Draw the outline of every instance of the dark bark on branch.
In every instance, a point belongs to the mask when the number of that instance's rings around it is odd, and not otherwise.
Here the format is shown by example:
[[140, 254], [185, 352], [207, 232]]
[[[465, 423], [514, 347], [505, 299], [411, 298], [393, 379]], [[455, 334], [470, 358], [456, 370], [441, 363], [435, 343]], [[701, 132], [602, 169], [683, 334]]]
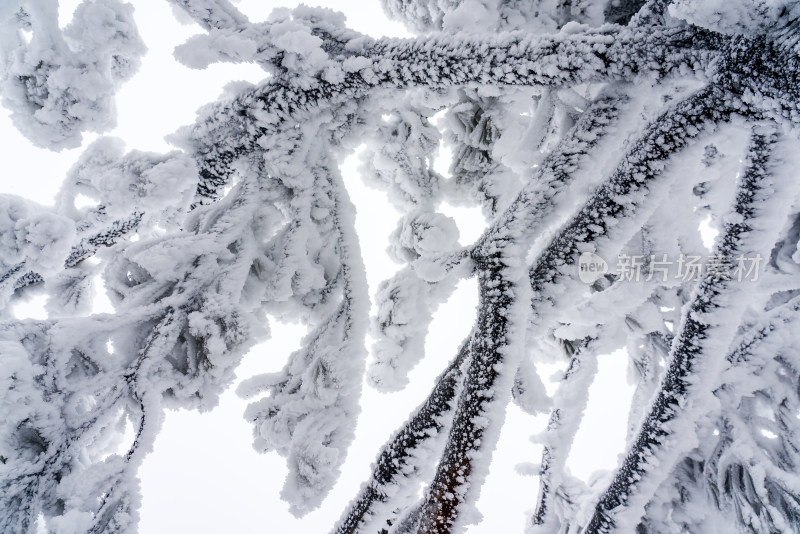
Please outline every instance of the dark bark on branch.
[[443, 431], [443, 419], [453, 408], [452, 403], [461, 385], [463, 364], [469, 359], [469, 339], [462, 344], [457, 355], [438, 378], [434, 387], [428, 397], [408, 421], [383, 448], [376, 461], [370, 480], [363, 485], [358, 495], [350, 504], [348, 509], [332, 532], [336, 534], [352, 534], [360, 531], [367, 517], [374, 515], [376, 506], [387, 502], [387, 486], [398, 483], [408, 476], [407, 470], [413, 453], [434, 435]]
[[[698, 364], [706, 356], [703, 349], [704, 342], [713, 332], [715, 326], [704, 320], [704, 316], [725, 305], [731, 281], [725, 277], [718, 279], [716, 273], [707, 273], [696, 292], [689, 310], [684, 315], [684, 322], [673, 346], [670, 363], [660, 389], [633, 445], [611, 483], [597, 504], [594, 514], [584, 530], [588, 534], [608, 533], [615, 530], [614, 511], [626, 504], [648, 475], [648, 465], [660, 456], [665, 442], [673, 432], [672, 425], [683, 414], [685, 406], [695, 390], [692, 385], [696, 378]], [[746, 251], [742, 250], [743, 242], [751, 226], [757, 203], [767, 196], [768, 160], [775, 137], [753, 134], [750, 160], [738, 189], [734, 210], [742, 218], [739, 222], [727, 223], [723, 235], [714, 253], [722, 257], [733, 258]]]
[[[197, 123], [194, 136], [201, 177], [197, 192], [198, 202], [215, 197], [219, 188], [228, 182], [232, 163], [241, 156], [259, 151], [256, 139], [295, 123], [312, 110], [360, 98], [378, 89], [405, 89], [415, 87], [441, 88], [466, 85], [533, 86], [565, 86], [598, 81], [627, 81], [638, 78], [662, 78], [672, 73], [688, 69], [701, 73], [711, 66], [727, 42], [726, 38], [698, 28], [661, 28], [633, 29], [613, 27], [579, 34], [558, 34], [531, 38], [528, 34], [510, 33], [489, 41], [432, 38], [411, 40], [382, 39], [365, 46], [358, 54], [370, 62], [358, 72], [346, 73], [343, 81], [335, 84], [319, 79], [311, 88], [301, 88], [282, 80], [271, 81], [243, 95], [233, 102], [215, 110]], [[271, 118], [269, 125], [258, 119], [268, 114]], [[259, 128], [255, 136], [252, 128], [254, 124]]]
[[723, 93], [713, 87], [709, 87], [677, 104], [657, 118], [634, 145], [608, 180], [598, 188], [594, 195], [558, 233], [541, 255], [530, 270], [530, 279], [533, 287], [534, 309], [539, 309], [539, 302], [553, 300], [547, 290], [561, 280], [564, 270], [574, 266], [580, 252], [579, 247], [608, 237], [614, 223], [629, 218], [646, 200], [646, 193], [663, 171], [667, 161], [680, 151], [710, 125], [728, 120], [731, 113]]
[[502, 383], [501, 376], [511, 374], [512, 380], [515, 369], [509, 372], [505, 352], [512, 343], [510, 314], [514, 299], [515, 285], [506, 275], [502, 248], [482, 257], [475, 257], [480, 301], [475, 333], [470, 342], [469, 350], [472, 356], [464, 381], [445, 449], [432, 482], [426, 493], [418, 527], [419, 534], [450, 533], [462, 510], [468, 491], [473, 490], [475, 461], [487, 462], [493, 443], [487, 448], [485, 430], [488, 418], [493, 416], [492, 409], [505, 398], [499, 388], [511, 385]]

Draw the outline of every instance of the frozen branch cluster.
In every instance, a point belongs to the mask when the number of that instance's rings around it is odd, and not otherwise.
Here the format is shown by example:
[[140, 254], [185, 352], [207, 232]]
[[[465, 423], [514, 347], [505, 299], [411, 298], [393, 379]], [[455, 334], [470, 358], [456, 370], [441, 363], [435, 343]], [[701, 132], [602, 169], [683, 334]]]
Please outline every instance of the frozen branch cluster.
[[[51, 532], [135, 532], [140, 500], [136, 469], [153, 444], [166, 406], [210, 410], [248, 348], [269, 337], [269, 317], [304, 321], [308, 333], [280, 372], [245, 379], [237, 392], [251, 401], [245, 417], [253, 424], [255, 448], [284, 455], [290, 471], [282, 494], [298, 516], [318, 507], [337, 479], [354, 432], [363, 381], [386, 392], [404, 388], [423, 351], [432, 315], [463, 278], [477, 279], [480, 306], [474, 326], [425, 399], [378, 453], [372, 473], [332, 530], [337, 533], [459, 533], [479, 517], [475, 507], [510, 400], [550, 420], [541, 436], [540, 491], [520, 529], [532, 533], [792, 532], [800, 530], [800, 455], [797, 449], [800, 361], [795, 341], [800, 313], [800, 187], [796, 178], [800, 91], [797, 6], [789, 1], [544, 0], [524, 3], [486, 0], [383, 0], [386, 11], [419, 33], [415, 39], [371, 38], [348, 29], [341, 13], [305, 7], [275, 11], [268, 21], [253, 23], [228, 0], [172, 0], [173, 6], [203, 30], [174, 51], [178, 60], [195, 69], [220, 61], [257, 63], [268, 77], [200, 110], [197, 122], [172, 136], [179, 149], [165, 154], [126, 152], [120, 141], [102, 137], [90, 145], [66, 178], [53, 208], [0, 196], [0, 531], [33, 533], [40, 517]], [[131, 6], [112, 0], [85, 0], [68, 26], [59, 28], [56, 2], [15, 1], [0, 7], [3, 102], [32, 143], [53, 149], [80, 144], [82, 131], [101, 131], [113, 124], [113, 91], [134, 73], [144, 49], [133, 24]], [[625, 347], [636, 392], [628, 417], [627, 449], [611, 478], [589, 485], [571, 476], [565, 464], [597, 371], [596, 356]], [[354, 224], [355, 212], [337, 164], [362, 143], [362, 174], [402, 213], [387, 250], [401, 268], [377, 288], [374, 318]], [[440, 211], [443, 202], [480, 206], [488, 226], [474, 243], [461, 243], [457, 224]], [[12, 306], [34, 293], [47, 295], [48, 320], [14, 320]], [[695, 253], [716, 259], [695, 276], [677, 277], [657, 267]], [[554, 396], [547, 397], [536, 365], [557, 362], [565, 369]], [[92, 288], [102, 276], [115, 312], [91, 314]], [[434, 171], [433, 162], [442, 144], [454, 153], [448, 177]], [[698, 227], [706, 217], [718, 232], [711, 252], [705, 249]], [[613, 265], [586, 278], [583, 258], [605, 258]], [[369, 331], [376, 340], [370, 359], [363, 344]], [[611, 258], [642, 260], [621, 270]], [[742, 261], [762, 259], [742, 278]], [[78, 208], [81, 195], [95, 203]]]
[[132, 5], [115, 0], [107, 0], [81, 3], [66, 28], [59, 28], [57, 0], [34, 2], [11, 0], [0, 6], [0, 44], [3, 105], [11, 111], [15, 125], [34, 145], [54, 149], [80, 147], [83, 131], [103, 132], [115, 125], [114, 93], [120, 85], [134, 74], [146, 49], [138, 34], [133, 18]]

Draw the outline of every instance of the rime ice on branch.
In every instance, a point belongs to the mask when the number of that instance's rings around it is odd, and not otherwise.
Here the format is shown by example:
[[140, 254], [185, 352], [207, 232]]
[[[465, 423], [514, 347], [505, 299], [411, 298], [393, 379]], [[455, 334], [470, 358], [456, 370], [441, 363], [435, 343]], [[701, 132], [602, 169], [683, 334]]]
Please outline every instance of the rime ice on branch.
[[[0, 531], [32, 533], [40, 516], [53, 532], [135, 532], [140, 500], [136, 469], [153, 444], [165, 406], [209, 409], [229, 384], [247, 348], [269, 336], [268, 316], [304, 321], [309, 331], [282, 371], [242, 382], [257, 450], [285, 455], [290, 470], [282, 495], [298, 516], [320, 505], [337, 480], [354, 432], [363, 378], [384, 391], [404, 388], [423, 351], [432, 314], [462, 278], [477, 278], [481, 300], [476, 324], [425, 400], [380, 450], [369, 478], [334, 527], [334, 532], [458, 533], [477, 520], [476, 506], [510, 399], [530, 413], [549, 413], [533, 515], [519, 524], [531, 532], [680, 532], [698, 525], [723, 524], [731, 531], [786, 532], [800, 528], [797, 440], [800, 368], [794, 335], [800, 311], [800, 213], [796, 175], [799, 114], [798, 9], [792, 2], [603, 1], [383, 0], [386, 11], [421, 33], [415, 39], [369, 38], [349, 29], [340, 13], [310, 7], [276, 10], [267, 21], [252, 22], [228, 0], [173, 0], [202, 30], [174, 51], [177, 59], [195, 69], [220, 61], [257, 63], [268, 77], [200, 110], [197, 121], [171, 138], [181, 149], [163, 155], [124, 150], [122, 143], [104, 137], [89, 145], [68, 176], [53, 208], [12, 197], [0, 197], [0, 409]], [[127, 3], [83, 1], [68, 27], [58, 28], [56, 2], [12, 2], [0, 8], [3, 100], [22, 134], [50, 149], [80, 145], [81, 132], [106, 130], [113, 122], [113, 91], [134, 72], [143, 50]], [[625, 347], [636, 389], [628, 420], [627, 450], [606, 488], [590, 487], [568, 474], [565, 462], [588, 400], [598, 355]], [[377, 316], [368, 319], [369, 299], [347, 186], [336, 162], [363, 143], [363, 178], [383, 190], [401, 214], [388, 251], [401, 269], [376, 289]], [[658, 266], [703, 251], [698, 225], [706, 216], [719, 233], [709, 261], [699, 276], [675, 276]], [[481, 206], [488, 227], [474, 243], [460, 243], [457, 225], [440, 211], [443, 202]], [[590, 253], [606, 259], [639, 257], [636, 276], [615, 267], [586, 283], [579, 276], [578, 257]], [[47, 295], [48, 320], [17, 321], [12, 306], [35, 292]], [[548, 398], [535, 366], [556, 359], [567, 369], [553, 398]], [[101, 274], [115, 308], [111, 314], [89, 314], [93, 279]], [[432, 169], [441, 141], [453, 151], [448, 177]], [[369, 363], [363, 345], [370, 323], [376, 342]], [[119, 443], [126, 424], [135, 430], [131, 443]], [[94, 206], [76, 207], [79, 194], [95, 200]]]

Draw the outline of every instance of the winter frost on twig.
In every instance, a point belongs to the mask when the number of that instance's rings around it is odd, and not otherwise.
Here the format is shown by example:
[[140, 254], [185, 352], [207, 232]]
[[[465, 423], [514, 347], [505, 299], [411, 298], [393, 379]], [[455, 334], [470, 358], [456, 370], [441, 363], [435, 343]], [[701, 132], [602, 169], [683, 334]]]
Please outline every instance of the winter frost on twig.
[[[551, 409], [540, 475], [541, 491], [528, 527], [538, 532], [677, 532], [724, 518], [732, 527], [762, 532], [797, 529], [797, 361], [790, 330], [796, 325], [800, 228], [790, 153], [799, 120], [797, 9], [790, 3], [577, 0], [522, 3], [445, 0], [384, 0], [385, 9], [425, 34], [414, 39], [370, 38], [348, 29], [341, 14], [318, 8], [279, 9], [265, 22], [252, 22], [228, 0], [175, 0], [171, 3], [203, 30], [174, 51], [180, 62], [197, 69], [219, 61], [257, 63], [269, 76], [201, 109], [196, 122], [170, 138], [183, 148], [163, 155], [124, 150], [120, 142], [103, 138], [90, 145], [69, 174], [54, 208], [7, 196], [0, 198], [0, 343], [2, 347], [0, 453], [0, 526], [4, 532], [32, 532], [40, 516], [50, 531], [134, 532], [140, 506], [136, 468], [152, 446], [165, 406], [209, 409], [228, 385], [245, 350], [268, 335], [268, 315], [306, 323], [307, 335], [281, 371], [242, 382], [256, 449], [285, 455], [290, 470], [282, 494], [298, 516], [318, 507], [338, 477], [355, 427], [364, 372], [370, 385], [390, 392], [407, 386], [409, 372], [420, 360], [433, 313], [463, 277], [478, 279], [479, 309], [474, 327], [425, 400], [381, 449], [370, 475], [335, 527], [335, 532], [456, 533], [479, 520], [476, 507], [510, 399], [531, 414]], [[2, 7], [3, 95], [19, 129], [36, 144], [53, 148], [78, 145], [81, 132], [111, 126], [113, 90], [132, 74], [143, 51], [126, 4], [99, 0], [81, 4], [70, 26], [58, 29], [56, 3], [13, 2]], [[585, 408], [598, 354], [626, 346], [636, 390], [629, 415], [627, 452], [606, 487], [587, 486], [568, 476], [566, 458]], [[367, 367], [368, 294], [350, 199], [337, 161], [365, 140], [363, 173], [401, 212], [388, 252], [402, 267], [377, 288], [373, 358]], [[720, 274], [723, 261], [697, 281], [655, 277], [662, 257], [696, 252], [702, 245], [697, 227], [704, 216], [721, 231], [714, 257], [756, 255], [769, 261], [760, 281], [749, 285]], [[587, 282], [580, 269], [584, 257], [639, 256], [649, 276], [641, 282], [622, 270], [608, 268]], [[488, 227], [473, 243], [460, 243], [459, 229], [441, 203], [480, 205]], [[47, 320], [13, 320], [14, 305], [36, 291], [48, 295]], [[556, 358], [569, 366], [553, 399], [547, 399], [536, 365]], [[91, 285], [101, 275], [115, 311], [91, 315]], [[442, 140], [455, 154], [447, 177], [432, 169]], [[134, 430], [130, 443], [119, 442], [126, 425]]]
[[[726, 276], [709, 271], [700, 284], [673, 344], [667, 369], [657, 396], [627, 456], [608, 489], [601, 498], [586, 528], [587, 532], [606, 532], [638, 523], [644, 506], [666, 474], [663, 470], [674, 464], [681, 447], [679, 443], [686, 443], [688, 421], [693, 420], [704, 407], [704, 397], [710, 393], [709, 382], [713, 383], [721, 368], [718, 354], [723, 353], [747, 300], [734, 293], [740, 288]], [[755, 238], [759, 234], [757, 225], [758, 211], [781, 210], [781, 201], [770, 202], [771, 187], [768, 161], [775, 134], [756, 132], [733, 207], [715, 251], [718, 256], [732, 258], [749, 253], [767, 253]], [[618, 509], [621, 503], [625, 504], [624, 510]]]
[[[465, 363], [469, 360], [468, 342], [464, 342], [456, 357], [436, 380], [436, 384], [427, 398], [406, 423], [383, 448], [375, 462], [370, 480], [365, 483], [334, 530], [335, 533], [349, 533], [367, 530], [367, 525], [392, 525], [401, 512], [405, 512], [415, 496], [419, 486], [423, 481], [422, 476], [430, 476], [428, 458], [431, 452], [439, 455], [444, 444], [444, 436], [449, 427], [448, 421], [452, 416], [453, 402], [459, 391]], [[398, 496], [402, 496], [402, 503]]]
[[146, 49], [138, 34], [133, 18], [133, 6], [116, 0], [85, 1], [79, 4], [69, 24], [61, 30], [58, 25], [58, 3], [54, 0], [31, 2], [19, 0], [11, 0], [0, 7], [0, 44], [3, 103], [12, 113], [12, 119], [19, 130], [35, 145], [52, 149], [73, 148], [80, 145], [83, 131], [106, 131], [115, 125], [114, 94], [118, 87], [135, 73]]
[[[303, 347], [291, 355], [285, 368], [279, 373], [251, 378], [240, 386], [239, 393], [249, 397], [264, 390], [270, 395], [253, 403], [247, 408], [246, 417], [255, 423], [255, 447], [260, 451], [275, 450], [288, 457], [290, 472], [283, 494], [299, 513], [316, 507], [338, 477], [338, 469], [344, 458], [343, 452], [353, 437], [353, 422], [357, 416], [361, 377], [363, 373], [363, 339], [365, 332], [364, 306], [366, 301], [364, 273], [357, 241], [353, 232], [354, 214], [333, 161], [323, 160], [309, 172], [308, 196], [293, 199], [294, 220], [270, 254], [278, 279], [271, 282], [278, 293], [271, 298], [284, 299], [291, 295], [301, 305], [310, 308], [313, 327], [303, 341]], [[294, 255], [290, 253], [292, 245], [305, 248], [307, 256], [299, 251]], [[265, 265], [263, 276], [266, 282], [271, 269]]]

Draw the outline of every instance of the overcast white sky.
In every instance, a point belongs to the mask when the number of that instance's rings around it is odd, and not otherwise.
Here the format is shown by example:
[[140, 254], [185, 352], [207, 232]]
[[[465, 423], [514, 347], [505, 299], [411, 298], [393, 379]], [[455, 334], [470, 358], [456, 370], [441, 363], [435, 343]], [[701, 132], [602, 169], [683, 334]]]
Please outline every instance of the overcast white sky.
[[[169, 412], [154, 449], [141, 470], [143, 502], [140, 532], [147, 534], [190, 532], [194, 534], [288, 532], [327, 533], [369, 472], [371, 463], [382, 444], [429, 391], [434, 377], [443, 369], [472, 325], [476, 300], [475, 284], [463, 283], [453, 298], [437, 312], [426, 347], [427, 357], [412, 374], [413, 388], [398, 394], [378, 394], [366, 386], [356, 441], [343, 468], [344, 476], [320, 509], [301, 519], [293, 518], [279, 495], [286, 471], [283, 460], [275, 454], [259, 455], [251, 449], [251, 426], [241, 417], [246, 403], [229, 391], [211, 413]], [[140, 72], [117, 93], [118, 128], [109, 134], [123, 138], [131, 149], [164, 151], [170, 148], [162, 138], [182, 125], [193, 122], [196, 108], [215, 99], [228, 81], [242, 79], [258, 82], [263, 73], [255, 66], [212, 65], [207, 71], [192, 71], [173, 61], [172, 49], [200, 29], [196, 26], [182, 26], [175, 20], [167, 3], [159, 0], [135, 2], [137, 23], [149, 50]], [[539, 461], [540, 447], [531, 443], [528, 436], [542, 429], [545, 417], [532, 418], [511, 407], [479, 505], [485, 521], [469, 530], [473, 533], [521, 532], [526, 511], [534, 506], [538, 483], [536, 478], [519, 476], [515, 464]], [[622, 445], [630, 389], [624, 386], [625, 358], [618, 354], [601, 358], [601, 381], [593, 387], [591, 400], [601, 400], [601, 405], [592, 404], [573, 453], [571, 464], [575, 475], [586, 479], [594, 469], [611, 468]], [[50, 205], [60, 182], [82, 149], [54, 153], [33, 147], [12, 127], [4, 109], [0, 115], [0, 134], [5, 175], [0, 183], [0, 192], [17, 194]], [[351, 162], [344, 167], [346, 181], [358, 211], [357, 221], [371, 292], [397, 268], [383, 252], [397, 216], [380, 193], [362, 187]], [[279, 370], [305, 330], [298, 325], [272, 324], [273, 339], [250, 352], [238, 373], [241, 379], [261, 371]], [[386, 20], [378, 2], [310, 1], [345, 12], [350, 27], [374, 35], [408, 36], [402, 25]], [[465, 244], [480, 231], [478, 211], [454, 210]], [[254, 20], [261, 20], [281, 2], [250, 0], [237, 5]], [[62, 2], [63, 24], [77, 2]], [[20, 316], [41, 314], [34, 305], [18, 309]], [[97, 136], [86, 135], [84, 147]]]

